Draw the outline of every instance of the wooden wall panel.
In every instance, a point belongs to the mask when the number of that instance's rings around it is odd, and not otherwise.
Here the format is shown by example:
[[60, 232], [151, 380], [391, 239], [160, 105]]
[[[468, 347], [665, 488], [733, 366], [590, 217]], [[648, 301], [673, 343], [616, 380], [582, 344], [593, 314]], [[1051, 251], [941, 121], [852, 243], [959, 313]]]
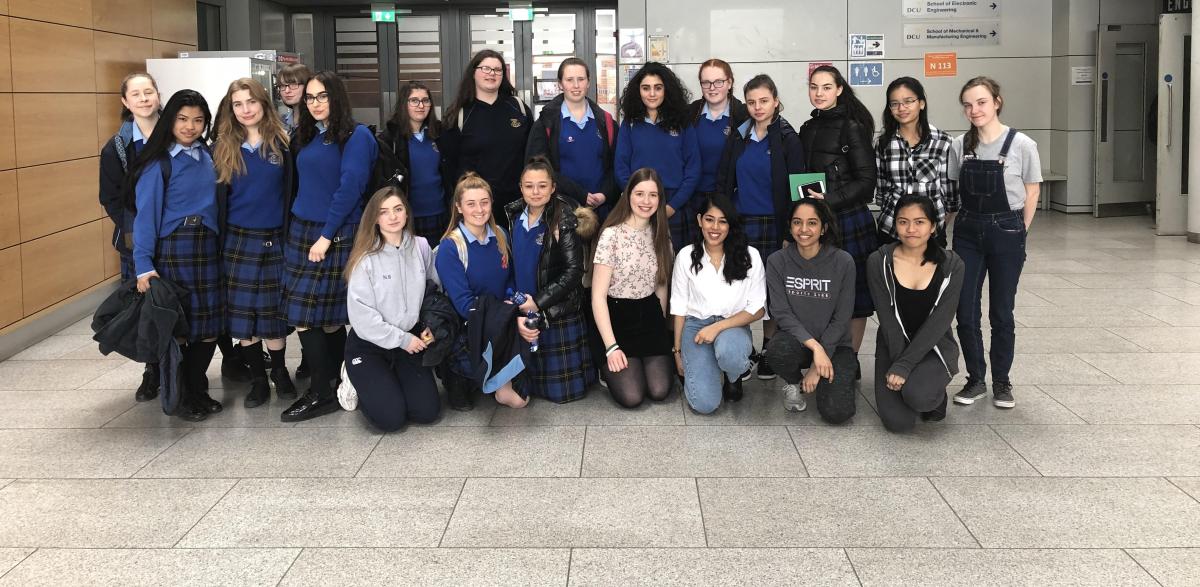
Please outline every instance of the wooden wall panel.
[[12, 92], [12, 76], [10, 52], [10, 18], [0, 16], [0, 92]]
[[[155, 40], [153, 43], [153, 57], [162, 58], [176, 58], [179, 51], [192, 51], [196, 50], [196, 45], [191, 45], [174, 43]], [[164, 104], [168, 97], [163, 99]]]
[[152, 40], [104, 32], [96, 32], [94, 40], [95, 46], [95, 91], [103, 93], [115, 93], [119, 92], [121, 82], [128, 74], [145, 69], [145, 59], [152, 55], [153, 45]]
[[94, 125], [79, 123], [96, 119], [96, 99], [94, 94], [14, 94], [14, 104], [16, 156], [18, 166], [29, 166], [87, 157], [96, 156], [97, 130]]
[[[113, 32], [140, 37], [148, 38], [152, 37], [152, 0], [93, 0], [93, 26], [96, 30]], [[98, 50], [97, 57], [101, 56]]]
[[98, 191], [99, 157], [84, 159], [18, 169], [18, 185], [21, 235], [26, 241], [38, 238], [99, 219], [104, 214], [98, 202]]
[[0, 94], [0, 169], [12, 169], [16, 167], [15, 131], [14, 110], [14, 100], [12, 94]]
[[0, 248], [6, 248], [20, 243], [22, 239], [19, 228], [19, 215], [17, 181], [17, 173], [14, 169], [0, 172]]
[[57, 23], [79, 27], [90, 28], [92, 24], [92, 0], [8, 0], [9, 9], [8, 14], [12, 16]]
[[9, 12], [8, 0], [0, 0], [0, 14], [4, 14], [7, 15]]
[[112, 238], [114, 226], [113, 222], [106, 216], [101, 219], [100, 240], [99, 246], [103, 259], [103, 274], [104, 278], [120, 275], [120, 257], [116, 250], [112, 245]]
[[23, 310], [26, 316], [64, 299], [98, 283], [102, 280], [103, 262], [101, 251], [96, 245], [100, 238], [101, 224], [99, 220], [21, 244], [21, 253]]
[[19, 320], [25, 315], [23, 310], [22, 297], [21, 247], [18, 246], [0, 250], [0, 283], [4, 283], [4, 287], [0, 287], [0, 327], [10, 324]]
[[15, 18], [10, 20], [10, 48], [13, 89], [20, 92], [96, 92], [95, 65], [95, 52], [92, 30]]
[[197, 41], [197, 9], [195, 0], [153, 0], [152, 13], [152, 39], [184, 44], [196, 45]]
[[122, 106], [119, 95], [114, 94], [97, 94], [96, 98], [98, 143], [97, 154], [119, 129], [121, 124], [120, 117]]

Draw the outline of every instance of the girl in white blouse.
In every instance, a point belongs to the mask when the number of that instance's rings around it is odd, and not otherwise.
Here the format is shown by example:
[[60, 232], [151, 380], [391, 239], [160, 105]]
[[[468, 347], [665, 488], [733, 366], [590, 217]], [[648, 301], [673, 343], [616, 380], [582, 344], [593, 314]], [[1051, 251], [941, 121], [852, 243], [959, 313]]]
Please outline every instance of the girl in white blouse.
[[752, 339], [750, 325], [765, 315], [766, 291], [763, 264], [758, 251], [747, 245], [746, 236], [735, 206], [719, 192], [707, 196], [696, 219], [698, 230], [691, 244], [681, 249], [674, 266], [670, 307], [674, 322], [674, 354], [677, 371], [685, 377], [685, 397], [693, 410], [703, 414], [711, 413], [719, 407], [723, 397], [730, 401], [739, 401], [743, 394], [741, 381], [748, 376], [751, 365]]

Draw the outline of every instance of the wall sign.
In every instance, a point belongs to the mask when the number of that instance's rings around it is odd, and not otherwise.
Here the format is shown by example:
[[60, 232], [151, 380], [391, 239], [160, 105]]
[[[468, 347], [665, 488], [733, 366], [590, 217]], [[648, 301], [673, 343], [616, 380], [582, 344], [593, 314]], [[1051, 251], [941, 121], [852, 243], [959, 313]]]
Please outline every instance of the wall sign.
[[902, 9], [902, 16], [906, 18], [935, 18], [940, 19], [953, 18], [976, 19], [996, 18], [1000, 16], [1001, 7], [1005, 2], [1001, 0], [903, 0]]
[[1191, 0], [1163, 0], [1163, 13], [1191, 13]]
[[849, 82], [852, 86], [859, 87], [883, 86], [884, 65], [883, 62], [864, 62], [854, 62], [847, 65], [849, 72]]
[[1094, 78], [1095, 70], [1094, 66], [1071, 66], [1071, 85], [1092, 85], [1094, 82]]
[[999, 20], [987, 21], [946, 21], [910, 23], [903, 24], [903, 45], [908, 46], [958, 46], [999, 45], [1001, 41], [1001, 29]]
[[884, 58], [885, 48], [885, 35], [881, 34], [875, 34], [855, 33], [849, 35], [849, 50], [848, 54], [850, 58], [861, 59], [880, 59]]
[[957, 76], [957, 54], [954, 52], [928, 52], [924, 54], [924, 73], [926, 78], [937, 77], [953, 77]]

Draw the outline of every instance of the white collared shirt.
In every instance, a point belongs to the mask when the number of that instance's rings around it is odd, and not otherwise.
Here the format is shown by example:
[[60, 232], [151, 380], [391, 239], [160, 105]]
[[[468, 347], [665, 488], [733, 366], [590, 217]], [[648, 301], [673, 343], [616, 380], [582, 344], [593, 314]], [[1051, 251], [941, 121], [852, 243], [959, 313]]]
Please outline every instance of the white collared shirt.
[[582, 129], [586, 127], [588, 119], [594, 119], [595, 116], [589, 104], [585, 103], [585, 109], [584, 116], [580, 119], [575, 119], [571, 114], [569, 107], [564, 99], [562, 106], [560, 108], [560, 113], [563, 119], [567, 119], [576, 124], [578, 128]]
[[752, 247], [747, 247], [752, 262], [746, 278], [727, 284], [723, 274], [725, 263], [724, 257], [719, 269], [713, 267], [709, 253], [704, 252], [699, 273], [693, 272], [691, 256], [693, 245], [688, 245], [681, 249], [674, 264], [670, 303], [671, 315], [704, 318], [716, 316], [727, 318], [743, 311], [753, 314], [765, 308], [766, 298], [765, 271], [759, 252]]
[[190, 147], [185, 147], [177, 143], [173, 144], [169, 151], [169, 156], [173, 158], [177, 156], [181, 152], [185, 153], [197, 161], [201, 161], [201, 153], [202, 149], [199, 142], [193, 142]]
[[702, 109], [702, 114], [711, 121], [716, 121], [722, 118], [728, 117], [730, 109], [728, 102], [726, 108], [721, 112], [719, 116], [714, 116], [710, 109], [709, 105], [706, 101]]

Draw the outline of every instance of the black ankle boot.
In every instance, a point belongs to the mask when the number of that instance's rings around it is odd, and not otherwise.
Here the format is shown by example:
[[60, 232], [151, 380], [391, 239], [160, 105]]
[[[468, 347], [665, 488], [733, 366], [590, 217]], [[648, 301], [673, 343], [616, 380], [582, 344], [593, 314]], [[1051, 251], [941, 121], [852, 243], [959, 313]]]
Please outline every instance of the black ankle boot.
[[252, 380], [252, 375], [241, 353], [241, 349], [233, 344], [232, 340], [227, 336], [223, 335], [217, 338], [216, 346], [222, 351], [221, 376], [235, 382], [243, 383]]
[[278, 396], [282, 398], [295, 398], [297, 395], [297, 390], [294, 383], [288, 373], [286, 367], [274, 367], [270, 373], [270, 380], [275, 384], [275, 391]]
[[744, 393], [741, 377], [730, 383], [723, 374], [723, 398], [729, 402], [738, 402], [743, 398]]
[[144, 402], [152, 400], [158, 397], [160, 389], [160, 374], [157, 363], [148, 363], [145, 367], [142, 378], [142, 381], [135, 393], [135, 400], [138, 402]]
[[188, 344], [186, 352], [188, 356], [188, 370], [184, 373], [192, 392], [191, 399], [197, 407], [203, 408], [209, 413], [217, 413], [223, 410], [222, 404], [211, 397], [208, 392], [208, 385], [206, 373], [218, 344], [214, 342], [197, 341]]
[[444, 385], [447, 393], [447, 401], [450, 408], [457, 411], [471, 411], [474, 407], [471, 396], [472, 388], [470, 380], [447, 370], [447, 376], [444, 381]]

